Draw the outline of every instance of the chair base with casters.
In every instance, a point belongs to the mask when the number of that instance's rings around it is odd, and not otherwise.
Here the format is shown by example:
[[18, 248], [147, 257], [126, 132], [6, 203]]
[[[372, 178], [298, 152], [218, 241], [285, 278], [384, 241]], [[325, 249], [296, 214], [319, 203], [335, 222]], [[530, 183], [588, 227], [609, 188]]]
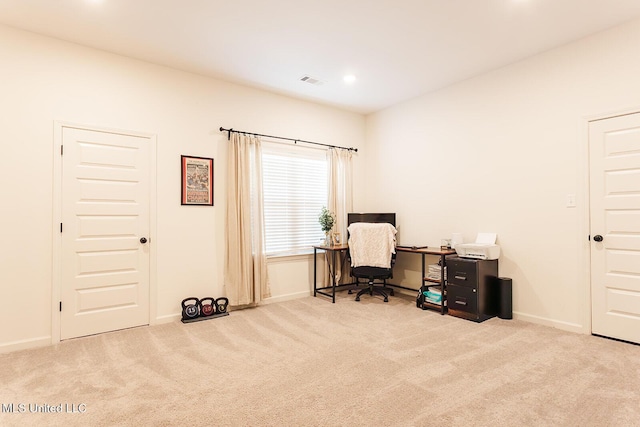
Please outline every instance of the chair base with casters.
[[[392, 278], [392, 270], [378, 267], [357, 267], [352, 268], [351, 275], [356, 278], [356, 285], [361, 284], [360, 279], [367, 279], [367, 286], [359, 291], [356, 296], [355, 301], [360, 301], [360, 297], [365, 294], [374, 295], [374, 293], [380, 295], [384, 298], [384, 302], [388, 302], [388, 295], [394, 296], [394, 292], [392, 288], [387, 287], [386, 280]], [[383, 282], [377, 283], [383, 286], [376, 286], [376, 279]], [[348, 292], [352, 293], [353, 289]]]

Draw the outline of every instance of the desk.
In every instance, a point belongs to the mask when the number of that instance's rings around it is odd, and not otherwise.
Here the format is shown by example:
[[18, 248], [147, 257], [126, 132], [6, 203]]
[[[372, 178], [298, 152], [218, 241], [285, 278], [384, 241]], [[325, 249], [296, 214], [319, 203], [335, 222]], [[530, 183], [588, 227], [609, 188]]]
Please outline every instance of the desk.
[[[417, 305], [419, 308], [426, 309], [430, 308], [439, 310], [442, 316], [446, 313], [446, 305], [445, 307], [446, 296], [445, 292], [446, 288], [445, 270], [446, 262], [446, 256], [455, 255], [456, 251], [452, 249], [441, 249], [436, 247], [430, 248], [424, 248], [412, 249], [408, 247], [396, 247], [396, 252], [400, 252], [420, 254], [422, 259], [422, 276], [421, 283], [417, 300]], [[435, 255], [440, 257], [440, 262], [441, 274], [439, 284], [441, 288], [442, 298], [440, 305], [430, 303], [421, 298], [422, 294], [426, 287], [425, 282], [437, 282], [427, 278], [426, 269], [426, 255]]]
[[[346, 256], [348, 248], [348, 244], [343, 244], [339, 245], [328, 246], [324, 245], [314, 245], [314, 274], [313, 278], [314, 290], [314, 298], [317, 293], [327, 296], [332, 297], [332, 302], [335, 303], [335, 295], [336, 289], [342, 285], [336, 285], [336, 257], [339, 253], [343, 261], [346, 260]], [[324, 251], [328, 266], [331, 280], [331, 286], [317, 288], [317, 250], [321, 250]], [[330, 293], [324, 292], [329, 289], [333, 291]]]
[[[338, 253], [344, 262], [348, 248], [347, 244], [331, 246], [319, 245], [314, 245], [314, 274], [313, 278], [314, 286], [314, 297], [319, 294], [331, 297], [334, 304], [335, 302], [335, 293], [337, 288], [351, 286], [351, 284], [343, 285], [336, 285], [336, 264]], [[435, 304], [424, 302], [417, 306], [423, 309], [431, 308], [440, 310], [441, 314], [445, 314], [446, 310], [444, 303], [446, 299], [445, 294], [446, 284], [444, 268], [446, 264], [446, 256], [455, 255], [457, 251], [450, 249], [441, 249], [436, 247], [413, 249], [406, 247], [396, 247], [396, 252], [412, 253], [421, 255], [422, 259], [422, 278], [419, 290], [419, 297], [426, 286], [423, 284], [428, 281], [426, 271], [426, 255], [435, 255], [440, 257], [441, 273], [440, 285], [442, 290], [442, 302], [439, 307]], [[317, 253], [318, 249], [324, 251], [328, 266], [331, 282], [331, 286], [317, 288]], [[415, 289], [393, 284], [386, 284], [389, 286], [414, 291]], [[325, 291], [331, 289], [331, 294]]]

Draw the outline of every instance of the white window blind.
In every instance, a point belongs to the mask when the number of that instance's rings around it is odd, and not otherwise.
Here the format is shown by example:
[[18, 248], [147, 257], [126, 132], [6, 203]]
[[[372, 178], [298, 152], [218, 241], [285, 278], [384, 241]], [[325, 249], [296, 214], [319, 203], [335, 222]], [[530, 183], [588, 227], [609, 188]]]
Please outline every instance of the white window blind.
[[264, 143], [262, 156], [263, 164], [263, 190], [266, 255], [281, 255], [308, 252], [313, 244], [318, 244], [324, 236], [319, 223], [318, 218], [321, 208], [327, 205], [327, 166], [326, 153], [322, 150], [301, 147], [281, 146]]

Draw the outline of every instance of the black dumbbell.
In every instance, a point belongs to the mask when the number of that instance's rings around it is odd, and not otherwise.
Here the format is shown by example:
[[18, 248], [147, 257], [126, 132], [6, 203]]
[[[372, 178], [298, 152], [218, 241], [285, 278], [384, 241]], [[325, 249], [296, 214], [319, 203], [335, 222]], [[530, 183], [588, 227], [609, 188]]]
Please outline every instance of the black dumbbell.
[[213, 315], [216, 311], [215, 306], [215, 299], [210, 297], [205, 297], [207, 298], [202, 298], [200, 301], [201, 316], [205, 317]]
[[220, 297], [215, 300], [216, 310], [217, 313], [226, 313], [229, 301], [228, 298], [224, 297]]
[[[187, 320], [189, 319], [193, 319], [199, 316], [200, 312], [200, 302], [198, 298], [193, 297], [189, 297], [182, 301], [182, 315], [183, 319]], [[188, 303], [192, 301], [194, 303]]]

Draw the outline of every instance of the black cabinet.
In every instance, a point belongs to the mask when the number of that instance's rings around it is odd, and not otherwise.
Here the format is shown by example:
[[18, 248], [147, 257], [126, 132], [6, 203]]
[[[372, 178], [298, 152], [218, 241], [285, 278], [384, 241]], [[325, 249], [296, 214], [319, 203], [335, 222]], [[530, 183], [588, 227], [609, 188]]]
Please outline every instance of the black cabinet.
[[447, 260], [448, 277], [447, 296], [448, 314], [477, 322], [481, 322], [497, 315], [499, 308], [499, 298], [496, 280], [498, 276], [498, 260], [482, 260], [454, 257]]

